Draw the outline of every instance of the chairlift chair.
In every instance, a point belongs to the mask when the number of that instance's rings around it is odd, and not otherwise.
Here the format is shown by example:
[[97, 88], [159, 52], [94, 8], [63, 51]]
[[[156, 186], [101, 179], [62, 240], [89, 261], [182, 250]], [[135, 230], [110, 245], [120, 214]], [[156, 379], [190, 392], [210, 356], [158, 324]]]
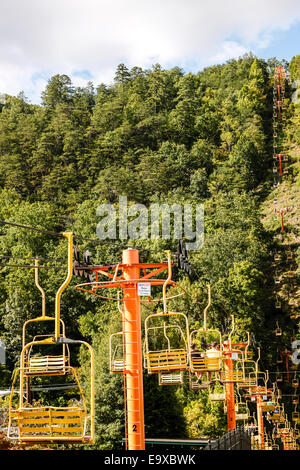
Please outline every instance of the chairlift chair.
[[299, 396], [294, 394], [292, 399], [292, 403], [295, 405], [298, 405], [299, 403]]
[[276, 261], [280, 261], [281, 259], [281, 255], [279, 253], [275, 253], [274, 256], [274, 260]]
[[[55, 335], [39, 335], [27, 344], [25, 334], [28, 321], [23, 328], [23, 346], [20, 358], [20, 367], [14, 371], [9, 404], [9, 420], [7, 438], [23, 443], [44, 442], [57, 443], [68, 442], [94, 443], [94, 355], [93, 350], [89, 344], [83, 341], [71, 340], [65, 336], [64, 326], [61, 335], [60, 302], [61, 294], [70, 282], [72, 275], [73, 234], [68, 232], [61, 234], [68, 239], [68, 271], [67, 278], [57, 291], [55, 302]], [[50, 377], [61, 374], [66, 378], [71, 376], [76, 383], [79, 400], [76, 404], [66, 406], [48, 405], [29, 403], [24, 400], [24, 381], [28, 380], [29, 376]], [[43, 355], [38, 358], [32, 355], [33, 347], [48, 348], [48, 347], [68, 349], [70, 344], [77, 344], [87, 347], [90, 357], [90, 363], [89, 384], [90, 388], [89, 405], [78, 378], [75, 367], [69, 365], [69, 355], [67, 362], [65, 354], [52, 356]], [[54, 319], [45, 315], [45, 297], [43, 293], [43, 317], [32, 321], [47, 320]], [[16, 404], [14, 399], [17, 388], [17, 380], [19, 380], [18, 392], [19, 398]]]
[[203, 390], [207, 390], [210, 388], [210, 384], [211, 382], [207, 373], [202, 374], [200, 381], [196, 374], [189, 371], [189, 386], [190, 390], [195, 391]]
[[[222, 366], [222, 349], [221, 334], [218, 330], [214, 329], [201, 328], [196, 330], [192, 331], [190, 335], [190, 344], [199, 343], [198, 350], [199, 351], [197, 354], [189, 353], [189, 357], [190, 371], [194, 373], [218, 373], [219, 376]], [[200, 345], [200, 337], [208, 338], [210, 342], [215, 343], [216, 341], [217, 345], [216, 352], [211, 352]]]
[[[222, 367], [222, 338], [219, 330], [211, 328], [207, 328], [207, 312], [211, 305], [211, 290], [210, 285], [207, 285], [208, 291], [208, 302], [204, 310], [203, 321], [203, 327], [192, 331], [190, 334], [190, 345], [195, 344], [198, 350], [194, 351], [190, 350], [189, 355], [189, 367], [190, 373], [201, 377], [206, 376], [208, 382], [215, 380], [220, 380]], [[217, 347], [210, 347], [210, 345], [214, 345], [215, 343]]]
[[188, 369], [189, 337], [189, 326], [187, 317], [184, 313], [178, 312], [173, 312], [168, 310], [167, 305], [166, 287], [171, 278], [171, 272], [170, 251], [168, 257], [168, 277], [163, 285], [163, 312], [150, 315], [145, 319], [145, 331], [144, 358], [145, 364], [149, 374], [156, 373], [170, 373]]
[[212, 401], [216, 402], [221, 401], [225, 401], [226, 398], [225, 393], [226, 392], [209, 392], [209, 400]]
[[184, 381], [184, 373], [181, 369], [181, 371], [169, 373], [160, 373], [158, 374], [159, 380], [159, 385], [182, 385]]
[[283, 381], [282, 375], [281, 374], [279, 370], [277, 370], [275, 374], [275, 381], [278, 383], [282, 383]]
[[277, 349], [276, 364], [278, 364], [278, 365], [283, 363], [283, 358], [279, 351]]
[[[87, 346], [90, 353], [90, 363], [91, 367], [90, 378], [90, 414], [87, 410], [86, 399], [79, 381], [76, 371], [74, 367], [64, 365], [64, 376], [73, 378], [77, 386], [77, 390], [80, 400], [76, 405], [64, 407], [60, 406], [46, 406], [38, 404], [36, 405], [24, 402], [24, 380], [28, 375], [48, 377], [53, 375], [51, 368], [47, 373], [43, 365], [42, 371], [35, 370], [31, 373], [25, 365], [25, 356], [26, 350], [32, 347], [32, 343], [28, 343], [23, 349], [21, 354], [20, 367], [14, 373], [9, 405], [9, 414], [8, 439], [17, 440], [21, 443], [36, 442], [60, 442], [64, 441], [73, 442], [93, 442], [94, 438], [94, 358], [92, 349], [88, 344], [82, 341], [75, 341], [64, 338], [60, 340], [70, 343], [79, 343]], [[14, 398], [18, 378], [19, 382], [18, 392], [19, 396], [19, 402], [17, 406], [14, 405]], [[47, 338], [43, 340], [35, 341], [35, 346], [38, 342], [40, 346], [48, 345], [50, 339]], [[88, 421], [90, 421], [90, 435], [88, 429]]]
[[[166, 373], [174, 371], [184, 370], [188, 370], [189, 331], [188, 322], [186, 315], [178, 312], [168, 312], [149, 315], [145, 321], [145, 363], [149, 374], [156, 373]], [[155, 340], [159, 344], [155, 345]]]
[[109, 340], [109, 367], [111, 373], [123, 373], [125, 368], [123, 352], [123, 332], [116, 332], [118, 333], [111, 334]]
[[292, 380], [292, 387], [295, 388], [295, 389], [299, 387], [299, 381], [295, 376]]
[[277, 320], [276, 325], [276, 327], [274, 331], [275, 335], [277, 336], [281, 336], [282, 334], [282, 329], [279, 327], [278, 322]]
[[[42, 355], [38, 353], [39, 345], [42, 344], [44, 350], [46, 344], [48, 344], [48, 353], [52, 349], [51, 345], [55, 344], [55, 340], [54, 327], [52, 332], [47, 334], [41, 334], [35, 335], [26, 351], [24, 358], [24, 369], [23, 371], [26, 376], [42, 376], [43, 374], [50, 375], [63, 375], [66, 371], [65, 367], [70, 365], [70, 354], [68, 344], [62, 343], [57, 350], [58, 355], [46, 354]], [[53, 322], [53, 327], [56, 323], [56, 317], [46, 316], [46, 299], [44, 289], [40, 286], [38, 273], [39, 269], [39, 260], [35, 259], [35, 283], [42, 295], [42, 315], [32, 319], [27, 320], [23, 325], [22, 336], [22, 346], [24, 349], [27, 342], [28, 328], [30, 324], [40, 326], [49, 322]], [[62, 336], [65, 337], [65, 324], [61, 318], [60, 321]]]

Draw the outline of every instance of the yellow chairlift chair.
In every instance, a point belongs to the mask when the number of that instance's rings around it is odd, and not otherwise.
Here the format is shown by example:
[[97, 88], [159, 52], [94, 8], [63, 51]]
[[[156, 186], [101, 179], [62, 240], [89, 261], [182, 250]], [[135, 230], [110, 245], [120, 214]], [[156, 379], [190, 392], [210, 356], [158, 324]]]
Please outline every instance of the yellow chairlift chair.
[[209, 392], [209, 397], [210, 401], [215, 401], [213, 402], [221, 401], [225, 401], [226, 397], [225, 395], [225, 391], [219, 392], [212, 391], [214, 392]]
[[297, 377], [296, 373], [295, 371], [294, 376], [292, 380], [292, 386], [295, 390], [296, 389], [299, 387], [299, 381]]
[[184, 381], [184, 371], [181, 370], [181, 371], [169, 373], [160, 373], [158, 374], [159, 380], [159, 385], [182, 385]]
[[276, 380], [272, 385], [272, 393], [271, 398], [274, 403], [278, 403], [279, 399], [281, 398], [280, 393], [281, 393], [280, 388], [279, 390]]
[[260, 371], [257, 371], [253, 373], [250, 373], [250, 380], [252, 379], [256, 381], [256, 385], [249, 387], [249, 391], [248, 393], [252, 396], [268, 396], [269, 394], [267, 385], [268, 381], [268, 371], [264, 372]]
[[188, 321], [186, 315], [178, 312], [170, 312], [166, 313], [161, 313], [148, 316], [145, 321], [145, 362], [149, 374], [154, 373], [165, 373], [188, 369]]
[[279, 444], [276, 443], [274, 435], [272, 434], [271, 440], [272, 444], [271, 443], [272, 449], [270, 449], [274, 451], [279, 450]]
[[261, 411], [263, 412], [272, 413], [274, 412], [276, 408], [276, 404], [273, 400], [269, 400], [269, 401], [261, 403]]
[[210, 401], [215, 402], [221, 402], [226, 400], [226, 394], [225, 387], [223, 383], [217, 384], [213, 383], [211, 384], [210, 384], [208, 388], [209, 392], [208, 397]]
[[276, 358], [276, 364], [278, 364], [278, 365], [283, 363], [283, 358], [281, 354], [280, 353], [279, 349], [277, 349]]
[[163, 312], [150, 315], [145, 319], [145, 339], [144, 362], [149, 374], [156, 373], [161, 374], [178, 373], [179, 371], [188, 369], [189, 333], [189, 328], [187, 316], [184, 313], [168, 311], [167, 306], [166, 287], [171, 279], [171, 259], [169, 251], [168, 253], [168, 276], [163, 286]]
[[249, 332], [248, 334], [248, 344], [245, 349], [244, 356], [239, 360], [240, 368], [243, 372], [243, 378], [237, 384], [238, 389], [245, 389], [257, 386], [257, 379], [256, 375], [258, 370], [258, 366], [259, 356], [256, 361], [248, 358], [249, 356], [248, 350], [249, 342]]
[[299, 397], [296, 393], [296, 389], [293, 395], [292, 402], [294, 405], [298, 405], [299, 403]]
[[272, 444], [273, 442], [271, 437], [265, 430], [264, 433], [264, 449], [262, 450], [273, 450], [272, 448]]
[[277, 423], [281, 423], [284, 422], [285, 418], [284, 417], [284, 413], [282, 408], [279, 403], [275, 404], [274, 410], [269, 414], [268, 419], [269, 420], [277, 424]]
[[278, 367], [275, 374], [275, 381], [278, 383], [282, 383], [283, 381], [282, 375], [280, 371], [279, 372]]
[[276, 271], [274, 279], [274, 283], [276, 284], [280, 284], [281, 283], [280, 276], [279, 276], [277, 271]]
[[247, 420], [248, 420], [249, 416], [249, 410], [248, 406], [246, 402], [242, 400], [242, 399], [238, 394], [238, 399], [236, 405], [237, 406], [236, 413], [236, 420], [240, 421], [244, 421], [244, 425]]
[[[94, 355], [93, 350], [89, 344], [83, 341], [79, 341], [66, 338], [64, 328], [61, 335], [60, 302], [61, 294], [70, 282], [72, 275], [73, 233], [63, 233], [62, 235], [68, 239], [68, 275], [64, 282], [57, 291], [55, 302], [55, 335], [38, 335], [33, 341], [26, 343], [25, 334], [27, 325], [24, 325], [23, 334], [24, 343], [21, 354], [20, 366], [14, 373], [9, 405], [9, 415], [8, 438], [23, 443], [70, 443], [74, 442], [89, 443], [94, 443]], [[24, 400], [24, 383], [29, 377], [50, 377], [54, 375], [62, 375], [69, 379], [70, 375], [76, 383], [79, 400], [69, 406], [43, 405], [39, 403], [29, 403]], [[86, 346], [90, 356], [89, 389], [90, 387], [89, 406], [87, 406], [87, 399], [78, 378], [75, 367], [71, 367], [66, 360], [65, 354], [61, 355], [49, 356], [41, 355], [37, 361], [33, 361], [32, 349], [37, 346], [42, 348], [51, 346], [56, 347], [61, 351], [61, 347], [67, 349], [74, 344]], [[15, 392], [17, 384], [19, 378], [18, 393], [18, 403], [15, 402]], [[54, 318], [45, 316], [43, 299], [43, 313], [42, 320], [52, 320]], [[63, 360], [57, 361], [57, 357], [63, 357]]]
[[274, 261], [276, 261], [276, 262], [281, 260], [281, 255], [280, 254], [276, 252], [274, 255]]
[[[245, 370], [244, 366], [246, 350], [239, 349], [247, 344], [246, 343], [242, 343], [235, 344], [232, 340], [235, 329], [234, 317], [232, 315], [232, 328], [227, 341], [224, 343], [223, 352], [223, 362], [222, 379], [223, 383], [230, 383], [237, 384], [238, 387], [245, 382]], [[248, 336], [248, 342], [249, 340], [249, 334]]]
[[[111, 373], [124, 373], [125, 369], [124, 356], [124, 335], [123, 331], [111, 334], [109, 340], [109, 368]], [[117, 305], [118, 309], [121, 314], [123, 320], [123, 313], [122, 309], [120, 305], [120, 291], [117, 294], [117, 300], [118, 298]]]
[[[50, 346], [55, 342], [54, 333], [35, 335], [32, 342], [30, 342], [30, 347], [26, 349], [24, 360], [24, 374], [27, 376], [39, 376], [45, 374], [50, 375], [63, 375], [66, 371], [65, 367], [69, 365], [70, 355], [68, 345], [63, 344], [60, 347], [55, 349], [60, 353], [53, 356], [53, 354], [43, 355], [36, 353], [36, 350], [41, 348], [35, 346], [50, 344], [49, 345], [48, 350], [54, 349]], [[39, 260], [35, 259], [35, 284], [42, 294], [42, 315], [40, 316], [26, 321], [23, 326], [22, 343], [22, 347], [25, 347], [27, 339], [26, 340], [27, 329], [30, 324], [39, 324], [42, 322], [53, 322], [53, 327], [55, 324], [55, 317], [47, 316], [46, 313], [46, 304], [45, 293], [42, 287], [40, 286], [38, 276]], [[62, 334], [65, 338], [65, 327], [64, 322], [60, 319]], [[46, 340], [42, 343], [41, 343], [42, 339]]]
[[[77, 391], [80, 399], [76, 401], [76, 405], [63, 407], [61, 406], [54, 406], [32, 405], [24, 401], [24, 378], [26, 377], [24, 363], [24, 354], [26, 350], [23, 349], [21, 357], [21, 367], [15, 371], [12, 384], [9, 409], [8, 439], [17, 439], [20, 443], [45, 442], [85, 442], [83, 443], [93, 442], [94, 438], [93, 426], [94, 414], [93, 395], [94, 397], [93, 368], [93, 355], [89, 345], [81, 341], [80, 343], [87, 346], [91, 354], [91, 374], [92, 378], [90, 388], [90, 415], [88, 415], [86, 402], [86, 398], [84, 394], [74, 367], [65, 366], [65, 376], [74, 380], [77, 386]], [[19, 402], [16, 408], [13, 401], [18, 376], [19, 378]], [[88, 422], [90, 419], [90, 429], [88, 432]], [[47, 376], [43, 371], [43, 377]], [[42, 342], [39, 344], [46, 344]]]
[[110, 368], [110, 372], [113, 373], [123, 373], [125, 368], [124, 366], [123, 341], [123, 332], [118, 332], [111, 335], [109, 341], [109, 348]]
[[274, 331], [274, 332], [276, 336], [281, 336], [282, 334], [282, 330], [279, 326], [278, 321], [276, 321], [276, 327]]
[[300, 414], [298, 410], [297, 412], [297, 405], [294, 406], [294, 411], [292, 413], [292, 421], [297, 422], [300, 420]]
[[209, 284], [208, 287], [208, 303], [204, 311], [204, 320], [202, 329], [193, 330], [190, 334], [190, 345], [196, 345], [196, 350], [194, 351], [190, 350], [189, 355], [190, 384], [190, 388], [194, 390], [204, 388], [208, 388], [210, 382], [216, 380], [221, 380], [222, 364], [222, 342], [221, 333], [216, 329], [207, 328], [207, 311], [211, 304], [211, 292]]

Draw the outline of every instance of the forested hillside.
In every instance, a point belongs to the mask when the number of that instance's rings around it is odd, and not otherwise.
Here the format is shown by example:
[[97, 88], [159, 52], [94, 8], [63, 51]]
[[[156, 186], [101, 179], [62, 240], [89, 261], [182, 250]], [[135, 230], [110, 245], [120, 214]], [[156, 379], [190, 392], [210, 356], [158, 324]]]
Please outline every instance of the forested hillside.
[[[275, 58], [267, 61], [247, 55], [239, 59], [207, 68], [197, 74], [185, 73], [179, 68], [164, 70], [158, 64], [147, 70], [136, 67], [129, 70], [123, 63], [117, 67], [114, 83], [75, 88], [67, 75], [53, 75], [42, 95], [41, 105], [30, 104], [24, 95], [3, 97], [0, 106], [0, 220], [41, 228], [56, 232], [70, 230], [77, 234], [81, 252], [89, 248], [94, 263], [113, 264], [119, 262], [126, 239], [107, 242], [80, 241], [80, 237], [96, 239], [97, 207], [102, 203], [118, 204], [118, 196], [127, 196], [129, 204], [176, 203], [205, 204], [205, 235], [203, 248], [190, 252], [192, 272], [190, 277], [176, 269], [174, 275], [187, 291], [187, 296], [172, 300], [172, 307], [188, 316], [191, 329], [199, 327], [203, 320], [203, 310], [207, 303], [207, 283], [211, 285], [212, 303], [208, 315], [208, 323], [225, 334], [229, 332], [233, 314], [237, 333], [246, 340], [246, 331], [251, 332], [254, 344], [260, 347], [262, 368], [275, 372], [277, 350], [291, 349], [292, 338], [299, 338], [299, 267], [300, 136], [299, 132], [300, 104], [292, 100], [292, 84], [300, 79], [300, 55], [284, 65], [292, 77], [286, 84], [286, 134], [289, 170], [279, 187], [273, 186], [273, 70], [279, 63]], [[66, 247], [64, 241], [46, 234], [2, 224], [0, 240], [0, 336], [6, 346], [7, 362], [1, 368], [0, 384], [2, 389], [10, 387], [11, 374], [19, 359], [23, 322], [41, 314], [41, 297], [34, 283], [34, 270], [2, 265], [33, 264], [16, 257], [39, 257], [55, 261], [56, 266], [66, 265]], [[121, 329], [121, 319], [115, 303], [95, 298], [74, 289], [79, 279], [74, 278], [62, 298], [62, 314], [69, 337], [84, 338], [93, 345], [96, 355], [96, 449], [120, 448], [124, 430], [124, 404], [122, 376], [109, 374], [108, 339], [110, 334]], [[206, 392], [189, 391], [188, 382], [181, 387], [158, 387], [157, 378], [144, 373], [146, 435], [150, 437], [215, 437], [227, 431], [223, 404], [210, 403]], [[177, 250], [177, 240], [148, 240], [127, 240], [130, 246], [139, 245], [143, 261], [165, 261], [165, 249]], [[55, 292], [64, 278], [64, 270], [41, 269], [40, 280], [47, 293], [47, 313], [53, 314]], [[280, 235], [280, 219], [274, 211], [274, 198], [278, 207], [289, 207], [287, 231], [290, 238]], [[293, 254], [292, 266], [274, 264], [274, 253], [290, 248]], [[279, 290], [274, 285], [274, 276], [284, 277], [290, 269], [294, 273], [288, 294], [282, 282]], [[82, 352], [78, 359], [83, 378], [87, 372]], [[278, 321], [283, 331], [279, 344], [274, 332]], [[143, 319], [155, 306], [143, 308]], [[281, 308], [275, 307], [279, 296], [282, 300]], [[8, 402], [6, 397], [2, 402], [3, 410]]]

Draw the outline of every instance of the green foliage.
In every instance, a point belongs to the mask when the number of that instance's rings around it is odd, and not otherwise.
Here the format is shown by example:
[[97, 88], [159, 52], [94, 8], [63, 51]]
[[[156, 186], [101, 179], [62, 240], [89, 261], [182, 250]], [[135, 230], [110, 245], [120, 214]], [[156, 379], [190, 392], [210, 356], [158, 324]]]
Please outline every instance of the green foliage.
[[[39, 106], [29, 104], [24, 96], [6, 96], [0, 110], [0, 219], [55, 231], [69, 230], [86, 239], [96, 239], [97, 207], [102, 203], [113, 203], [117, 210], [119, 196], [127, 196], [129, 206], [136, 202], [144, 204], [205, 204], [205, 242], [201, 250], [189, 253], [193, 270], [191, 279], [174, 268], [174, 275], [188, 294], [170, 301], [170, 308], [187, 314], [191, 329], [203, 326], [203, 311], [207, 303], [207, 283], [212, 287], [212, 302], [208, 314], [208, 324], [226, 335], [231, 328], [231, 316], [235, 315], [236, 333], [244, 338], [247, 331], [254, 333], [258, 343], [268, 351], [267, 360], [273, 355], [268, 322], [273, 313], [273, 299], [267, 288], [273, 235], [262, 227], [259, 205], [264, 196], [262, 186], [270, 188], [269, 170], [271, 166], [272, 75], [278, 59], [262, 60], [249, 54], [225, 64], [206, 68], [197, 74], [185, 74], [179, 67], [164, 71], [158, 63], [148, 70], [119, 64], [112, 85], [100, 84], [96, 90], [91, 82], [84, 88], [74, 87], [68, 75], [55, 75], [49, 81]], [[62, 317], [67, 325], [67, 337], [85, 339], [93, 345], [96, 358], [96, 449], [119, 449], [124, 432], [124, 404], [122, 376], [109, 374], [109, 335], [121, 330], [121, 319], [115, 305], [73, 289], [81, 280], [72, 280], [62, 299]], [[186, 388], [158, 387], [157, 376], [144, 376], [146, 434], [150, 437], [215, 437], [226, 431], [226, 423], [222, 405], [211, 404], [205, 391], [195, 395]], [[35, 285], [33, 269], [0, 267], [0, 335], [7, 346], [7, 367], [0, 370], [2, 386], [7, 386], [10, 372], [18, 364], [23, 321], [41, 314], [41, 296]], [[56, 266], [66, 266], [66, 240], [8, 225], [1, 227], [0, 256], [39, 257], [56, 260]], [[78, 238], [81, 253], [88, 248], [96, 264], [116, 264], [125, 245], [134, 245], [135, 240], [120, 240], [95, 243]], [[40, 281], [47, 293], [47, 312], [53, 316], [55, 292], [65, 278], [65, 270], [40, 269]], [[165, 261], [165, 248], [175, 251], [177, 240], [139, 240], [143, 261]], [[289, 104], [288, 137], [299, 147], [299, 105]], [[81, 350], [74, 361], [81, 366], [80, 375], [86, 387], [89, 376], [87, 356]], [[298, 80], [299, 55], [290, 64], [291, 80]], [[156, 311], [156, 305], [151, 305], [142, 315]]]
[[300, 55], [298, 55], [293, 57], [289, 65], [289, 70], [291, 77], [292, 80], [300, 80]]
[[214, 438], [226, 433], [226, 421], [224, 417], [224, 413], [223, 404], [213, 404], [208, 398], [208, 394], [204, 392], [201, 395], [197, 393], [197, 398], [195, 398], [188, 403], [184, 410], [184, 414], [186, 419], [188, 432], [188, 438], [195, 439], [203, 437]]

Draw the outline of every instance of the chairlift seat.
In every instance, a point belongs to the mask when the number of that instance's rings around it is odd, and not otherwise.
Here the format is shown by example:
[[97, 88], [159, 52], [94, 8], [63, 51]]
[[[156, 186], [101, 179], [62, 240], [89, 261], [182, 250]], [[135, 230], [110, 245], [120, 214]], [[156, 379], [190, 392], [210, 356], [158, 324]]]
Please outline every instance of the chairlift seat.
[[66, 358], [63, 354], [58, 356], [33, 356], [29, 358], [28, 364], [29, 365], [25, 366], [24, 373], [27, 376], [53, 375], [60, 375], [66, 373]]
[[210, 393], [209, 395], [209, 399], [212, 401], [225, 401], [225, 393]]
[[[177, 312], [169, 312], [150, 315], [145, 319], [145, 349], [144, 353], [145, 365], [149, 374], [154, 373], [169, 372], [188, 369], [188, 341], [189, 333], [188, 320], [185, 314]], [[162, 334], [160, 345], [155, 349], [150, 345], [157, 332]]]
[[245, 377], [239, 384], [238, 382], [238, 387], [241, 388], [249, 388], [256, 387], [257, 383], [257, 378], [255, 377]]
[[160, 373], [159, 376], [159, 385], [182, 385], [183, 383], [183, 372], [181, 371], [178, 373]]
[[203, 357], [193, 357], [193, 355], [191, 355], [191, 371], [194, 372], [205, 372], [220, 371], [221, 367], [221, 356], [219, 352], [217, 351], [215, 355], [216, 356], [212, 356], [208, 357], [206, 353], [203, 353]]
[[203, 382], [205, 383], [201, 383], [201, 384], [196, 381], [190, 381], [189, 385], [190, 389], [191, 390], [195, 391], [200, 390], [207, 390], [209, 387], [209, 383]]
[[187, 359], [187, 350], [181, 349], [176, 350], [171, 350], [151, 351], [146, 354], [146, 358], [148, 370], [149, 373], [153, 373], [166, 372], [176, 370], [185, 370], [188, 368]]
[[267, 390], [266, 386], [256, 386], [251, 388], [251, 393], [256, 396], [259, 395], [267, 395]]
[[[114, 373], [120, 373], [124, 372], [125, 369], [124, 364], [124, 360], [122, 359], [116, 359], [112, 361], [111, 371], [109, 372]], [[126, 367], [126, 364], [125, 365]]]
[[48, 406], [49, 407], [29, 408], [23, 408], [15, 410], [11, 413], [11, 418], [17, 421], [17, 425], [18, 429], [20, 442], [44, 441], [61, 441], [65, 440], [80, 441], [85, 441], [86, 414], [82, 408], [76, 407], [71, 407], [59, 408]]
[[245, 378], [244, 379], [243, 371], [239, 370], [235, 371], [231, 371], [225, 370], [223, 373], [223, 382], [226, 383], [236, 383], [240, 384], [244, 382]]
[[298, 379], [293, 379], [292, 382], [292, 387], [294, 388], [298, 388], [299, 384], [299, 383]]

